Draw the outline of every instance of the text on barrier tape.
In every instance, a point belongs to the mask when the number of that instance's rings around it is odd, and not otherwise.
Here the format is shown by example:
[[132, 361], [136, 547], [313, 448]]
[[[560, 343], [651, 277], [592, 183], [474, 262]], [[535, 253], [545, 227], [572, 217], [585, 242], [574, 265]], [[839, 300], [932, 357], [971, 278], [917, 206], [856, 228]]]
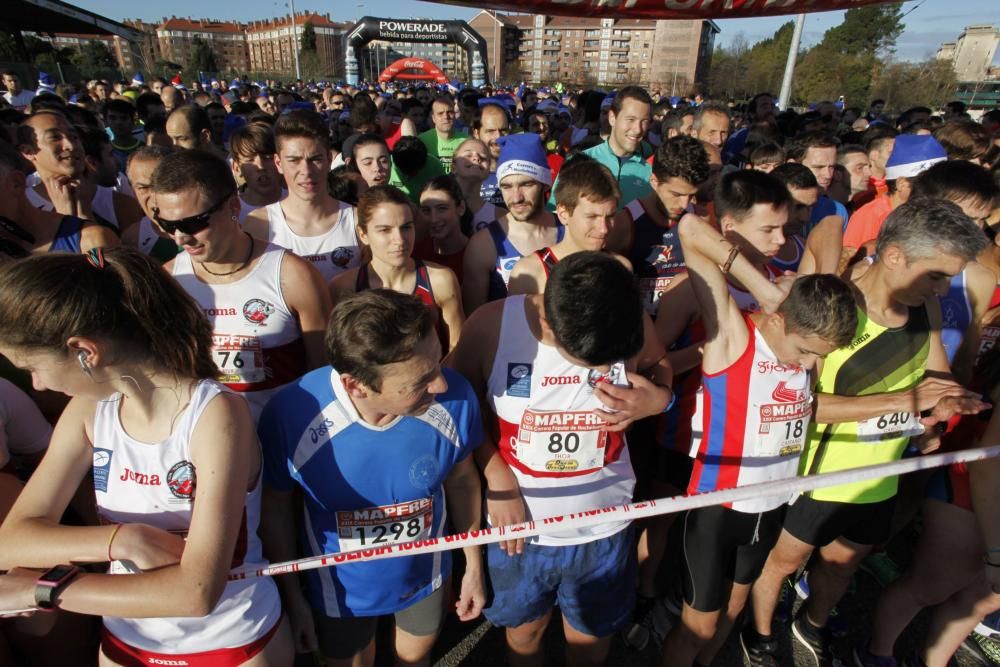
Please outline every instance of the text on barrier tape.
[[327, 554], [274, 564], [253, 570], [232, 571], [227, 579], [236, 580], [290, 573], [333, 566], [349, 562], [360, 562], [405, 556], [412, 556], [535, 536], [545, 533], [624, 520], [633, 520], [766, 496], [801, 493], [820, 488], [891, 476], [963, 462], [977, 461], [1000, 455], [1000, 445], [936, 454], [859, 468], [802, 477], [796, 477], [692, 495], [649, 500], [539, 519], [518, 524], [496, 527], [393, 545]]

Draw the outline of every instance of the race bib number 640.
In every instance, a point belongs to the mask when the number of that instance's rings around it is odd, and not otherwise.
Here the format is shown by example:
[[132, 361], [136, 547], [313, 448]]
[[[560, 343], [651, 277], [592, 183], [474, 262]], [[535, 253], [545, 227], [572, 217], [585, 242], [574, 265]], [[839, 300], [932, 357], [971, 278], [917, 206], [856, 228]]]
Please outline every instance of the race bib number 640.
[[864, 442], [875, 442], [904, 437], [914, 437], [924, 434], [924, 428], [919, 420], [919, 416], [912, 412], [895, 412], [857, 422], [857, 430], [858, 440]]

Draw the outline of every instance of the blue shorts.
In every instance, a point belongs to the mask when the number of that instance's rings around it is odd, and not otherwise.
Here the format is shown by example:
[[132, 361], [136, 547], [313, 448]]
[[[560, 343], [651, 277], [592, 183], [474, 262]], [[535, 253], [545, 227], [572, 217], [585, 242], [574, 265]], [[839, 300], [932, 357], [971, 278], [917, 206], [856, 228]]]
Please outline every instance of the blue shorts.
[[524, 554], [510, 557], [494, 543], [487, 547], [487, 566], [493, 597], [484, 613], [492, 624], [504, 627], [516, 627], [540, 618], [558, 604], [565, 620], [578, 632], [597, 637], [609, 636], [622, 628], [630, 618], [635, 601], [636, 555], [633, 531], [630, 527], [613, 535], [583, 544], [562, 546], [543, 546], [525, 543]]

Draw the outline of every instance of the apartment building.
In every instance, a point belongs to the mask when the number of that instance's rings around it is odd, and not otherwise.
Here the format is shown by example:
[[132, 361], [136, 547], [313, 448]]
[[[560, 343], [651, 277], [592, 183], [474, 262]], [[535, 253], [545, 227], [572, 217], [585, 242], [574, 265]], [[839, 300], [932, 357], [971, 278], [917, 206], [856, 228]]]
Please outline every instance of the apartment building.
[[212, 50], [218, 70], [224, 72], [245, 72], [249, 70], [249, 59], [244, 25], [236, 22], [171, 17], [167, 19], [157, 28], [156, 33], [163, 59], [169, 61], [182, 64], [187, 63], [195, 38], [202, 39]]
[[986, 80], [990, 74], [991, 68], [1000, 40], [1000, 30], [991, 25], [967, 26], [956, 42], [947, 42], [941, 44], [936, 55], [938, 59], [951, 61], [957, 77], [959, 81], [970, 82]]
[[291, 16], [251, 22], [244, 27], [251, 71], [294, 75], [294, 49], [300, 49], [302, 31], [307, 23], [311, 23], [316, 35], [316, 50], [322, 73], [343, 77], [345, 36], [352, 25], [332, 21], [328, 14], [302, 13], [295, 16], [295, 30], [293, 30]]
[[660, 20], [565, 17], [541, 15], [509, 15], [483, 10], [469, 24], [487, 40], [491, 77], [502, 82], [527, 81], [536, 85], [552, 84], [558, 81], [569, 84], [614, 86], [634, 83], [669, 94], [685, 94], [706, 80], [718, 27], [712, 20]]

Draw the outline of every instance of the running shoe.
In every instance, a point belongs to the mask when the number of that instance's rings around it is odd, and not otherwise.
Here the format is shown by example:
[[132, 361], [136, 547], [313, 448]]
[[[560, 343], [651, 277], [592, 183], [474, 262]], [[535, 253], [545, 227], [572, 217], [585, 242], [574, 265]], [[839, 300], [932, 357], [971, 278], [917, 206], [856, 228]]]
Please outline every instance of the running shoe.
[[783, 582], [774, 614], [774, 621], [782, 624], [786, 624], [793, 618], [793, 612], [796, 596], [795, 588], [789, 579], [785, 579]]
[[[835, 606], [831, 611], [827, 623], [827, 627], [834, 638], [842, 638], [848, 635], [850, 629], [847, 616], [840, 611], [839, 606]], [[808, 571], [803, 571], [801, 575], [796, 582], [794, 589], [798, 599], [805, 600], [809, 598]], [[852, 578], [847, 594], [852, 594], [855, 592], [854, 587], [854, 579]], [[791, 605], [789, 605], [786, 616], [791, 617]], [[779, 600], [779, 608], [781, 604]]]
[[852, 650], [852, 656], [855, 667], [897, 667], [897, 662], [895, 658], [891, 656], [878, 656], [871, 653], [865, 643], [861, 645], [856, 645]]
[[963, 643], [960, 648], [968, 655], [985, 667], [1000, 667], [1000, 642], [996, 639], [991, 638], [976, 631], [971, 634]]
[[901, 576], [902, 571], [898, 564], [885, 552], [881, 551], [871, 554], [862, 561], [860, 569], [868, 574], [878, 583], [880, 587], [885, 588]]
[[636, 607], [632, 622], [621, 631], [623, 641], [632, 648], [638, 651], [644, 651], [651, 641], [659, 648], [667, 634], [673, 626], [674, 620], [662, 598], [650, 598], [640, 597]]
[[816, 628], [807, 621], [804, 614], [799, 614], [792, 624], [792, 633], [794, 638], [812, 657], [814, 667], [842, 667], [843, 663], [835, 657], [831, 649], [832, 638], [828, 628]]
[[773, 635], [765, 636], [758, 633], [753, 626], [752, 622], [748, 622], [740, 634], [740, 643], [745, 660], [745, 664], [749, 667], [779, 667], [779, 662], [777, 656], [779, 647], [777, 639]]

